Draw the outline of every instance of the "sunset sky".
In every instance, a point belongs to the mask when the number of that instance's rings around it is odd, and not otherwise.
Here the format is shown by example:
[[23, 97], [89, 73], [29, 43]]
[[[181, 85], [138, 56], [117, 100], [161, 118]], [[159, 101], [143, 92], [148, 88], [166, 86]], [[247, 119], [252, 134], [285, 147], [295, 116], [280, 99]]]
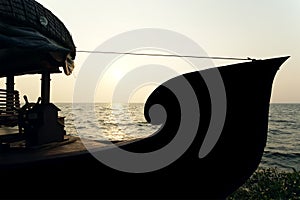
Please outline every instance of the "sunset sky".
[[[186, 36], [200, 45], [209, 56], [239, 57], [244, 58], [250, 57], [260, 59], [289, 55], [292, 57], [282, 66], [275, 79], [272, 97], [272, 103], [300, 103], [300, 94], [299, 90], [300, 80], [300, 0], [294, 0], [206, 0], [74, 0], [37, 0], [44, 6], [53, 12], [57, 17], [61, 19], [71, 33], [78, 50], [94, 50], [100, 45], [115, 36], [126, 32], [144, 28], [164, 29], [176, 32]], [[73, 75], [68, 77], [62, 74], [52, 76], [52, 85], [51, 98], [53, 102], [72, 102], [74, 86], [76, 79], [80, 72], [81, 67], [90, 54], [78, 53], [76, 60], [76, 68]], [[27, 94], [31, 101], [35, 101], [39, 95], [40, 85], [38, 76], [29, 76], [16, 79], [16, 89], [20, 90], [22, 94]], [[143, 64], [141, 57], [136, 61], [123, 57], [122, 66], [125, 70], [130, 65], [142, 65], [151, 64], [151, 60], [145, 59]], [[107, 74], [108, 83], [122, 77], [126, 72], [121, 70], [116, 73]], [[141, 91], [137, 91], [135, 98], [143, 100], [144, 96], [152, 89], [144, 87]], [[98, 91], [100, 95], [96, 99], [101, 101], [103, 96], [107, 96], [108, 87], [102, 91]], [[233, 62], [214, 60], [215, 66], [219, 66]], [[153, 64], [167, 65], [166, 60], [156, 59]], [[169, 61], [180, 66], [180, 60]]]

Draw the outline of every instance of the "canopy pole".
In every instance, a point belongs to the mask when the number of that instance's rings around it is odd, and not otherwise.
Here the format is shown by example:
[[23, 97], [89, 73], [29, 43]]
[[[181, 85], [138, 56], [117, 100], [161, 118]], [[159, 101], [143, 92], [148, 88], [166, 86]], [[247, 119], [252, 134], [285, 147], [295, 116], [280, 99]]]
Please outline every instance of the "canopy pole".
[[44, 71], [42, 74], [41, 83], [42, 81], [41, 86], [41, 94], [42, 102], [40, 103], [45, 104], [49, 104], [50, 102], [50, 81], [51, 83], [50, 72], [48, 71]]
[[8, 113], [13, 112], [14, 102], [14, 84], [15, 86], [14, 79], [14, 75], [8, 75], [6, 78], [6, 88], [7, 92], [6, 101], [6, 110]]

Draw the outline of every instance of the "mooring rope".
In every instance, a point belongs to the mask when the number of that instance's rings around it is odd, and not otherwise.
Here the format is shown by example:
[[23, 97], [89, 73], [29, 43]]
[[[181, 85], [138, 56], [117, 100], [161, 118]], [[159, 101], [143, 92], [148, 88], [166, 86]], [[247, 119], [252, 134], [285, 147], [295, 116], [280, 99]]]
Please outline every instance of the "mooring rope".
[[106, 51], [92, 51], [82, 50], [78, 50], [77, 53], [82, 53], [101, 54], [108, 54], [123, 55], [142, 56], [161, 57], [169, 57], [182, 58], [186, 58], [205, 59], [210, 59], [229, 60], [243, 60], [252, 61], [256, 59], [248, 58], [244, 58], [226, 57], [219, 57], [201, 56], [184, 55], [166, 54], [159, 54], [141, 53], [132, 53], [128, 52], [126, 53], [122, 52]]

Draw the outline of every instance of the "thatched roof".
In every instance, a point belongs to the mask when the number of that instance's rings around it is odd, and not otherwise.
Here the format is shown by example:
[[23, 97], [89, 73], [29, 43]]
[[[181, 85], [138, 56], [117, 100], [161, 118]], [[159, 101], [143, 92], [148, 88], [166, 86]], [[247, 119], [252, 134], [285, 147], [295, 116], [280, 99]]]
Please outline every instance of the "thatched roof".
[[63, 46], [69, 48], [72, 52], [72, 56], [74, 60], [76, 55], [75, 45], [71, 35], [61, 20], [60, 20], [50, 11], [37, 2], [33, 0], [0, 0], [0, 15], [1, 21], [6, 20], [11, 23], [29, 26], [37, 30], [44, 35], [52, 39]]
[[[58, 71], [58, 67], [64, 67], [64, 71], [68, 75], [72, 72], [72, 68], [68, 69], [72, 65], [76, 55], [76, 48], [74, 42], [70, 33], [64, 24], [50, 11], [34, 0], [0, 0], [0, 24], [1, 22], [0, 37], [1, 41], [0, 48], [0, 56], [1, 66], [3, 64], [15, 67], [16, 70], [12, 72], [20, 75], [30, 73], [39, 73], [38, 69], [46, 59], [53, 68], [52, 71]], [[36, 42], [40, 40], [42, 41], [41, 46], [47, 46], [47, 48], [35, 50], [33, 47], [40, 45]], [[0, 68], [0, 76], [5, 76], [9, 69], [1, 70]], [[23, 40], [31, 37], [35, 38], [31, 41]], [[24, 60], [17, 62], [15, 58], [20, 58]], [[29, 68], [20, 65], [28, 63], [27, 64]], [[21, 57], [26, 54], [31, 56]], [[22, 34], [24, 31], [24, 36], [22, 39]], [[56, 46], [60, 46], [57, 51]], [[49, 56], [53, 58], [47, 60]], [[34, 71], [29, 72], [29, 69]]]

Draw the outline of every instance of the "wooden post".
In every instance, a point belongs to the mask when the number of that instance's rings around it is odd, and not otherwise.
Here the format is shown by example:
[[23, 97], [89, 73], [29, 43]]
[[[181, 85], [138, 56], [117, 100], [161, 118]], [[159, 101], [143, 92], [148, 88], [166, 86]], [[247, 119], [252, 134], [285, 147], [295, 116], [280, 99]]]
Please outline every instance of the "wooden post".
[[50, 102], [50, 81], [51, 83], [50, 73], [49, 71], [45, 71], [42, 73], [42, 77], [41, 82], [42, 82], [41, 87], [41, 92], [42, 104], [49, 104]]
[[6, 101], [6, 109], [7, 113], [12, 113], [15, 111], [13, 110], [14, 104], [14, 84], [15, 86], [14, 80], [14, 76], [12, 75], [8, 75], [6, 79], [6, 88], [7, 92]]

